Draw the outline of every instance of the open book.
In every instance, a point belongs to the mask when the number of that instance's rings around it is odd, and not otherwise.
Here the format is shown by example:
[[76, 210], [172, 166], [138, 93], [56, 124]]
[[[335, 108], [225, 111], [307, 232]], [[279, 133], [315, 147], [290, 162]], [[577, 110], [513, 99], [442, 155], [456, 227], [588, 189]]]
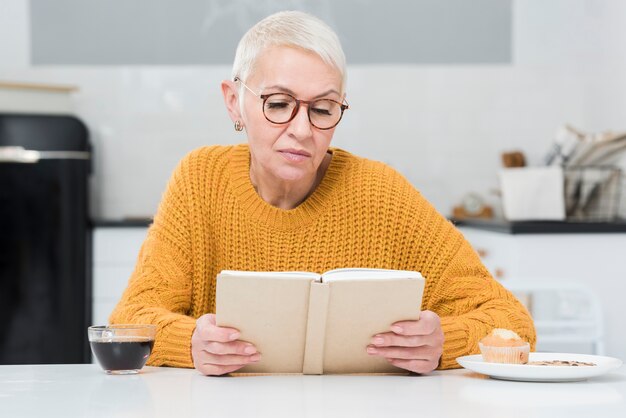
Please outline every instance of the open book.
[[241, 331], [240, 339], [254, 344], [261, 355], [261, 361], [246, 366], [238, 371], [252, 373], [297, 373], [312, 374], [335, 373], [386, 373], [403, 371], [388, 363], [384, 358], [367, 354], [365, 349], [375, 334], [390, 331], [390, 326], [399, 320], [418, 320], [425, 279], [419, 273], [410, 271], [373, 269], [337, 269], [321, 274], [302, 272], [263, 272], [223, 271], [217, 276], [216, 321], [218, 326], [232, 327]]

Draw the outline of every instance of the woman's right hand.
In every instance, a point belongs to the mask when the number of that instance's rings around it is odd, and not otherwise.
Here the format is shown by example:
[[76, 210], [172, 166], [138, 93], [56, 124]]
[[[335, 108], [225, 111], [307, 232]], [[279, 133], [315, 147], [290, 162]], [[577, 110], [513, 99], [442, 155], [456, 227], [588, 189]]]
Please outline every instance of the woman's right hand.
[[195, 368], [205, 375], [223, 375], [239, 369], [248, 364], [259, 362], [260, 355], [253, 344], [237, 340], [241, 334], [235, 329], [216, 326], [215, 314], [205, 314], [197, 319], [196, 326], [192, 336], [191, 343], [192, 357]]

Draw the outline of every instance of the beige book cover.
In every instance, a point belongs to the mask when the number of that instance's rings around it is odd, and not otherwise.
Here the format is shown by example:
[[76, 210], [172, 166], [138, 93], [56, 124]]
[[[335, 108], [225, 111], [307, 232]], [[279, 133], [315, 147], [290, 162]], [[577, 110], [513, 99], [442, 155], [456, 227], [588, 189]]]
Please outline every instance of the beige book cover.
[[338, 269], [321, 274], [302, 272], [265, 272], [223, 271], [217, 276], [216, 321], [218, 326], [233, 327], [240, 331], [242, 340], [253, 343], [261, 354], [261, 361], [238, 370], [243, 373], [293, 373], [316, 374], [371, 373], [406, 373], [380, 357], [367, 354], [365, 349], [374, 334], [388, 332], [395, 321], [419, 319], [424, 280], [419, 272], [376, 269]]

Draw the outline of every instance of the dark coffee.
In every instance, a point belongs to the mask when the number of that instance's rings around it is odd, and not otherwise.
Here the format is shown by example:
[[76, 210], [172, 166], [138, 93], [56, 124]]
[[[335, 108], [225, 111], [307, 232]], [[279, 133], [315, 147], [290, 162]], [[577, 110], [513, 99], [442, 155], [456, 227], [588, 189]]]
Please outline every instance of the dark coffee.
[[126, 338], [123, 340], [116, 340], [112, 341], [108, 340], [90, 341], [91, 348], [97, 359], [104, 370], [138, 370], [142, 368], [147, 360], [152, 350], [155, 340], [138, 337], [136, 338]]

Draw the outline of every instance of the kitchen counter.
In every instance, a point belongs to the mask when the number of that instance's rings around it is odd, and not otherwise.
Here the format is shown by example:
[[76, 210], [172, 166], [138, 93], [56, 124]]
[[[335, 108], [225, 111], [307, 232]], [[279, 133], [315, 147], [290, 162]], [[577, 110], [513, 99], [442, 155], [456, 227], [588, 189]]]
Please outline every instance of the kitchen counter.
[[124, 219], [92, 219], [91, 224], [92, 228], [98, 228], [102, 227], [107, 228], [117, 228], [140, 227], [149, 227], [153, 220], [150, 218], [126, 218]]
[[467, 219], [460, 220], [454, 219], [450, 219], [456, 226], [472, 228], [488, 231], [512, 234], [543, 234], [598, 233], [626, 233], [626, 221], [610, 222], [578, 222], [556, 221], [517, 221], [495, 220]]
[[334, 375], [312, 376], [290, 375], [239, 377], [206, 377], [193, 370], [185, 369], [145, 367], [139, 375], [119, 376], [106, 375], [97, 365], [23, 365], [19, 366], [0, 366], [0, 417], [121, 417], [208, 417], [352, 417], [478, 417], [483, 418], [508, 416], [531, 417], [622, 417], [626, 411], [626, 370], [624, 366], [606, 375], [580, 382], [558, 383], [539, 383], [500, 381], [465, 370], [440, 371], [424, 376], [366, 376]]
[[[468, 219], [460, 220], [452, 218], [451, 221], [457, 226], [474, 228], [489, 231], [513, 234], [527, 234], [546, 233], [550, 234], [569, 233], [626, 233], [626, 221], [610, 222], [582, 222], [548, 221], [517, 221]], [[149, 227], [153, 220], [149, 218], [130, 218], [128, 219], [95, 219], [91, 221], [92, 227], [118, 228], [133, 227]]]
[[[460, 220], [451, 218], [451, 221], [457, 226], [474, 228], [489, 231], [512, 234], [561, 233], [626, 233], [626, 221], [614, 222], [571, 222], [549, 221], [517, 221], [469, 219]], [[149, 227], [153, 220], [149, 218], [129, 218], [127, 219], [94, 219], [90, 222], [93, 228], [108, 228]]]

